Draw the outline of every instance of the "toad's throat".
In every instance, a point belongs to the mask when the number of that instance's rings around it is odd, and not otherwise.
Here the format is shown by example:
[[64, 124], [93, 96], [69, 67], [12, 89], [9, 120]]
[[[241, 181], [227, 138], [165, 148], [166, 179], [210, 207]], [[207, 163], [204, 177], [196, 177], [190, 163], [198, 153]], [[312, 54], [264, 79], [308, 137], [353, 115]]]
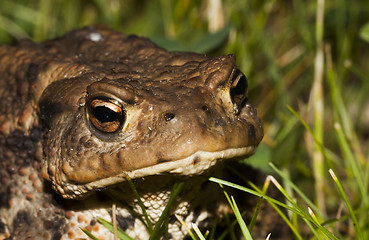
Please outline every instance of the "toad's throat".
[[106, 178], [83, 184], [66, 183], [63, 187], [57, 185], [56, 188], [63, 197], [72, 199], [84, 197], [87, 194], [95, 190], [102, 189], [109, 186], [132, 179], [149, 176], [151, 172], [156, 174], [154, 175], [169, 174], [184, 176], [198, 175], [214, 166], [219, 161], [228, 159], [241, 158], [241, 157], [245, 158], [255, 153], [257, 146], [248, 146], [246, 147], [229, 149], [221, 151], [215, 152], [198, 151], [191, 155], [185, 158], [173, 161], [162, 162], [155, 165], [130, 171], [126, 171], [111, 177]]

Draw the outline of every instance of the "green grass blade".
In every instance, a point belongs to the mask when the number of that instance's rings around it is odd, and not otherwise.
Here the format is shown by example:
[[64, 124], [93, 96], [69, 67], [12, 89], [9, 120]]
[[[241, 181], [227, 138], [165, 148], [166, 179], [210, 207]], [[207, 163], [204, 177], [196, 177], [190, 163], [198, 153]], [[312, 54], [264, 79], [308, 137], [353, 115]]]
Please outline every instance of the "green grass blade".
[[[118, 226], [117, 230], [117, 234], [119, 239], [124, 240], [133, 240], [133, 238], [132, 238], [126, 233], [121, 229]], [[98, 221], [104, 225], [107, 229], [113, 233], [114, 232], [114, 228], [112, 223], [101, 218], [98, 218]]]
[[357, 186], [359, 187], [362, 196], [364, 201], [363, 200], [364, 203], [368, 202], [367, 197], [367, 192], [365, 188], [363, 180], [364, 180], [364, 175], [362, 166], [359, 165], [358, 161], [356, 161], [354, 155], [353, 155], [348, 142], [346, 138], [345, 137], [340, 124], [335, 122], [334, 126], [335, 130], [336, 130], [338, 142], [343, 153], [343, 155], [348, 162], [351, 167], [353, 172], [353, 176], [355, 177]]
[[159, 219], [156, 224], [150, 237], [150, 240], [154, 240], [159, 238], [160, 233], [164, 220], [169, 216], [170, 210], [170, 209], [176, 198], [182, 189], [185, 183], [183, 182], [178, 182], [174, 184], [172, 191], [172, 193], [165, 208], [162, 213]]
[[[302, 240], [302, 238], [300, 234], [298, 232], [295, 226], [290, 222], [288, 218], [274, 203], [269, 201], [268, 203], [274, 208], [284, 221], [290, 228], [291, 230], [294, 234], [296, 238]], [[258, 192], [262, 194], [265, 194], [265, 190], [260, 190], [257, 186], [252, 183], [249, 183], [251, 186], [253, 188]], [[293, 208], [293, 207], [292, 203], [289, 207]]]
[[290, 185], [295, 192], [314, 210], [314, 212], [317, 212], [320, 216], [320, 217], [324, 216], [322, 214], [316, 205], [311, 201], [310, 200], [295, 184], [281, 171], [272, 163], [270, 163], [271, 168], [281, 177], [286, 184]]
[[[241, 186], [237, 184], [231, 183], [227, 181], [212, 177], [208, 180], [215, 182], [238, 189], [242, 191], [250, 193], [257, 196], [265, 198], [268, 202], [271, 202], [283, 207], [288, 210], [292, 211], [300, 216], [301, 216], [304, 221], [313, 223], [322, 232], [331, 239], [338, 239], [318, 222], [317, 222], [305, 211], [300, 208], [286, 193], [277, 182], [273, 183], [279, 185], [278, 189], [279, 189], [284, 196], [288, 199], [293, 206], [291, 207], [287, 205], [256, 191], [254, 191], [245, 187]], [[320, 237], [317, 234], [316, 237]]]
[[197, 240], [196, 236], [194, 234], [191, 230], [190, 228], [183, 220], [180, 216], [176, 216], [178, 221], [180, 222], [182, 226], [184, 226], [187, 231], [187, 232], [189, 235], [193, 240]]
[[85, 234], [93, 240], [100, 240], [97, 238], [91, 233], [86, 229], [81, 229]]
[[207, 240], [205, 238], [199, 229], [196, 224], [192, 224], [192, 227], [199, 238], [201, 240]]
[[[233, 197], [234, 196], [229, 197], [228, 193], [224, 190], [223, 191], [223, 192], [234, 213], [236, 217], [237, 221], [246, 240], [252, 240], [252, 238], [249, 230], [246, 224], [243, 219], [241, 214]], [[222, 184], [219, 184], [222, 189], [223, 189], [223, 188]]]
[[249, 227], [249, 229], [251, 233], [256, 223], [258, 214], [259, 214], [263, 201], [263, 198], [260, 198], [257, 203], [255, 207], [254, 213], [250, 221], [249, 225], [248, 229]]
[[[227, 227], [227, 228], [217, 239], [217, 240], [230, 239], [226, 237], [228, 236], [226, 235], [230, 234], [231, 235], [231, 239], [233, 239], [237, 240], [238, 239], [234, 236], [234, 231], [230, 231], [233, 230], [235, 226], [238, 223], [236, 218], [233, 222], [230, 222], [228, 215], [229, 214], [225, 214], [224, 218], [226, 219]], [[208, 239], [212, 239], [214, 238], [210, 238]]]
[[[238, 240], [236, 236], [235, 231], [234, 229], [237, 223], [238, 223], [237, 220], [234, 220], [232, 223], [229, 217], [229, 214], [225, 214], [225, 220], [227, 228], [227, 230], [223, 233], [225, 234], [218, 239], [224, 240], [222, 239], [225, 239]], [[228, 234], [228, 238], [227, 236]]]
[[[252, 194], [256, 196], [261, 197], [274, 203], [286, 209], [291, 211], [295, 211], [296, 210], [283, 203], [267, 196], [265, 194], [259, 193], [258, 192], [242, 186], [220, 179], [214, 177], [210, 177], [209, 180], [210, 181], [227, 186]], [[299, 212], [295, 212], [300, 215], [302, 214]]]
[[145, 218], [145, 222], [144, 222], [147, 228], [150, 233], [153, 231], [153, 227], [151, 222], [146, 211], [146, 209], [136, 188], [133, 183], [131, 179], [127, 177], [127, 180], [132, 191], [133, 191], [135, 198], [136, 198], [141, 209], [144, 217]]
[[355, 232], [357, 234], [356, 238], [361, 240], [365, 239], [359, 225], [355, 214], [348, 199], [346, 194], [340, 181], [337, 177], [332, 169], [329, 169], [329, 172], [335, 183], [342, 197], [343, 201], [344, 201], [349, 212], [349, 214], [353, 222], [354, 226]]
[[[28, 34], [19, 26], [14, 22], [0, 15], [0, 29], [2, 29], [9, 33], [12, 36], [18, 39], [27, 38], [29, 38]], [[1, 44], [1, 39], [0, 42]]]
[[308, 125], [303, 119], [292, 107], [288, 105], [287, 107], [291, 113], [293, 113], [299, 120], [304, 127], [310, 134], [313, 138], [316, 144], [318, 144], [315, 146], [319, 147], [319, 148], [327, 162], [330, 167], [332, 166], [332, 161], [328, 156], [326, 153], [325, 149], [322, 143], [317, 137]]
[[241, 229], [242, 233], [246, 240], [252, 240], [252, 238], [249, 230], [241, 215], [241, 214], [233, 196], [231, 196], [231, 202], [232, 200], [231, 206], [234, 212]]

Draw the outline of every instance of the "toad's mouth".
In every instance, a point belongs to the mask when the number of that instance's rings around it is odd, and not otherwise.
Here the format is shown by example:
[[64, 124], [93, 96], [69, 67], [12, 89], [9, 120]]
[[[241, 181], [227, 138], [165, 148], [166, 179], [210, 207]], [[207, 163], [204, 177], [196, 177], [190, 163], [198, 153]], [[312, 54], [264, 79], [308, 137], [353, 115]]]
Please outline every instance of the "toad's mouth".
[[246, 146], [248, 147], [235, 148], [214, 152], [198, 151], [191, 155], [185, 158], [177, 160], [173, 160], [156, 164], [156, 165], [130, 171], [126, 171], [111, 177], [106, 178], [83, 184], [77, 184], [67, 183], [62, 189], [59, 185], [57, 188], [64, 198], [74, 199], [83, 197], [87, 194], [96, 190], [102, 189], [112, 185], [127, 181], [127, 179], [135, 179], [148, 176], [170, 174], [182, 176], [188, 176], [199, 175], [214, 166], [218, 161], [222, 161], [230, 159], [235, 159], [246, 158], [254, 154], [258, 146]]

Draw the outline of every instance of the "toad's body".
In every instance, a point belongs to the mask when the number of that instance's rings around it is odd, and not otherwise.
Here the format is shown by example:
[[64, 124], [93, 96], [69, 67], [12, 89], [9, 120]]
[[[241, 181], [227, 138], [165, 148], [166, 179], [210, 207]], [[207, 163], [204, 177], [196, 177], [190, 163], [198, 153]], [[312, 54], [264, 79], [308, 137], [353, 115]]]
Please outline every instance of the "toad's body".
[[[16, 46], [0, 46], [0, 217], [0, 238], [23, 239], [30, 237], [37, 239], [65, 239], [86, 238], [79, 228], [86, 228], [98, 237], [108, 238], [108, 231], [97, 222], [97, 216], [110, 220], [112, 200], [99, 194], [90, 194], [102, 189], [141, 212], [126, 180], [130, 176], [141, 195], [151, 221], [156, 222], [165, 206], [174, 182], [181, 180], [187, 181], [174, 205], [169, 223], [169, 237], [181, 239], [185, 231], [174, 215], [190, 222], [200, 223], [211, 216], [195, 209], [208, 208], [217, 197], [212, 197], [209, 185], [200, 175], [221, 172], [215, 163], [222, 159], [243, 158], [253, 154], [263, 135], [261, 124], [246, 98], [247, 84], [245, 77], [235, 66], [235, 59], [232, 55], [213, 58], [191, 53], [167, 52], [146, 39], [124, 35], [107, 29], [90, 27], [69, 33], [61, 38], [38, 44], [24, 40]], [[118, 225], [136, 238], [146, 239], [148, 234], [143, 223], [118, 204], [117, 217]]]

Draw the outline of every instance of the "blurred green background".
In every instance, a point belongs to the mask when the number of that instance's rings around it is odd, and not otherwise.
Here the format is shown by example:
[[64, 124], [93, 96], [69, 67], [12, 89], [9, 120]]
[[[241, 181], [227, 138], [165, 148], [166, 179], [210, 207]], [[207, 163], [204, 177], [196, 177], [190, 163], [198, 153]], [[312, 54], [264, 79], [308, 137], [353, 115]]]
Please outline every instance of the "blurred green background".
[[[369, 206], [368, 194], [369, 172], [368, 160], [369, 114], [368, 42], [369, 38], [369, 1], [320, 0], [316, 1], [291, 0], [287, 1], [277, 0], [208, 0], [146, 1], [124, 0], [41, 0], [37, 1], [17, 0], [0, 0], [0, 44], [12, 44], [23, 38], [30, 38], [37, 42], [62, 35], [67, 31], [87, 25], [101, 23], [125, 33], [149, 37], [159, 45], [170, 50], [192, 51], [214, 55], [233, 53], [237, 56], [237, 63], [249, 80], [249, 98], [257, 108], [264, 125], [265, 135], [256, 155], [246, 161], [266, 172], [279, 176], [268, 166], [270, 161], [307, 196], [317, 208], [319, 219], [323, 222], [334, 219], [330, 226], [337, 235], [343, 238], [369, 235], [367, 213]], [[357, 211], [354, 218], [345, 207], [341, 208], [344, 201], [328, 172], [331, 167], [342, 182], [352, 208]], [[288, 181], [281, 180], [287, 191], [295, 198], [304, 199]], [[350, 225], [356, 216], [360, 230]], [[302, 123], [301, 118], [310, 128], [310, 133]], [[350, 222], [340, 218], [349, 215]], [[304, 232], [304, 227], [298, 227]]]

